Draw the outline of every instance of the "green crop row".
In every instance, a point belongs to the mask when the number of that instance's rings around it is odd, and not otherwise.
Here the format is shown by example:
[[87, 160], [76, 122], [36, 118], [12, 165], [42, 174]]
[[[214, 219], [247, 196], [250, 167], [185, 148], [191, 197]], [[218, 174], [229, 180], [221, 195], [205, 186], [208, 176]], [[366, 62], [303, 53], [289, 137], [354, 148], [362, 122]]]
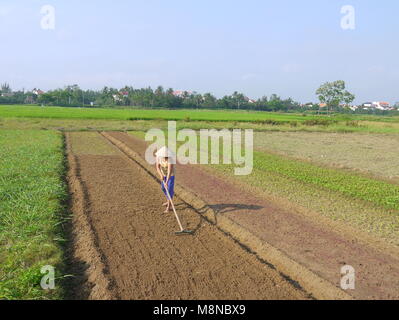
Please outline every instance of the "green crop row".
[[254, 168], [257, 170], [263, 170], [305, 183], [310, 184], [316, 187], [341, 193], [347, 196], [367, 201], [386, 208], [397, 210], [399, 209], [399, 186], [387, 182], [369, 178], [361, 175], [330, 168], [323, 167], [308, 163], [284, 158], [283, 157], [262, 152], [255, 152], [254, 159]]

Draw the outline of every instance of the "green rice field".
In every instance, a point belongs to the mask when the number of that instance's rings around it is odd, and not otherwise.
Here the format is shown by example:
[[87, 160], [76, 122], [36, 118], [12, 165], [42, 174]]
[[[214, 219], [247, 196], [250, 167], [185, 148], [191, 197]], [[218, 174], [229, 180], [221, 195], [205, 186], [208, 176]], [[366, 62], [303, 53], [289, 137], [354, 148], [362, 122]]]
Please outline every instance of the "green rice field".
[[285, 114], [261, 112], [231, 111], [222, 110], [218, 111], [206, 110], [201, 111], [193, 110], [164, 110], [158, 109], [154, 110], [142, 109], [112, 109], [90, 108], [43, 107], [33, 106], [24, 106], [0, 106], [0, 117], [9, 118], [9, 117], [20, 118], [41, 118], [64, 119], [89, 119], [130, 120], [155, 120], [159, 119], [168, 120], [212, 121], [228, 122], [233, 121], [247, 122], [266, 121], [268, 120], [280, 122], [295, 121], [302, 121], [320, 119], [320, 117], [312, 116], [304, 116], [296, 114]]

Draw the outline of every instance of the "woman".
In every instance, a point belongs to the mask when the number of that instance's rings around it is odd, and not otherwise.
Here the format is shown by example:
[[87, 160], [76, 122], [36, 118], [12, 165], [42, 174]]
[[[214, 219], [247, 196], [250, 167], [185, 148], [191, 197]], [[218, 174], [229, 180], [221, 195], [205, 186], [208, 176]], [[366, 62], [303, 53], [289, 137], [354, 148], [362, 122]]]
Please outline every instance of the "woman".
[[[175, 173], [175, 167], [173, 159], [174, 159], [174, 154], [166, 147], [162, 147], [156, 154], [156, 168], [158, 173], [161, 180], [161, 187], [168, 201], [162, 205], [166, 207], [165, 213], [169, 213], [170, 209], [174, 195]], [[168, 194], [165, 189], [166, 184], [170, 197], [169, 199]]]

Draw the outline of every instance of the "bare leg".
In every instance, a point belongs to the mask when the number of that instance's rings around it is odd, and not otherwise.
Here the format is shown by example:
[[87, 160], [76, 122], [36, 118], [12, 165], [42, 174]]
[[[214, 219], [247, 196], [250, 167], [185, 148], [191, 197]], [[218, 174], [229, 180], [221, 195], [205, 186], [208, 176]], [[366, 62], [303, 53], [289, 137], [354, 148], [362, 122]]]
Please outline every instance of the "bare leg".
[[165, 211], [164, 212], [164, 213], [168, 213], [170, 210], [171, 203], [169, 200], [167, 203], [167, 207]]

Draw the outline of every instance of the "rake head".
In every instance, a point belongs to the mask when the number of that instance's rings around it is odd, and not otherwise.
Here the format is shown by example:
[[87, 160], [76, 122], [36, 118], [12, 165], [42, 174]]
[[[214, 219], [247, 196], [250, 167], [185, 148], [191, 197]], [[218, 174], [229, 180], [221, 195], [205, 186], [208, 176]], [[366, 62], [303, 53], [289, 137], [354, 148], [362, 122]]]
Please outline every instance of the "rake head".
[[187, 230], [183, 230], [181, 231], [175, 232], [176, 235], [193, 235], [194, 233], [193, 231]]

